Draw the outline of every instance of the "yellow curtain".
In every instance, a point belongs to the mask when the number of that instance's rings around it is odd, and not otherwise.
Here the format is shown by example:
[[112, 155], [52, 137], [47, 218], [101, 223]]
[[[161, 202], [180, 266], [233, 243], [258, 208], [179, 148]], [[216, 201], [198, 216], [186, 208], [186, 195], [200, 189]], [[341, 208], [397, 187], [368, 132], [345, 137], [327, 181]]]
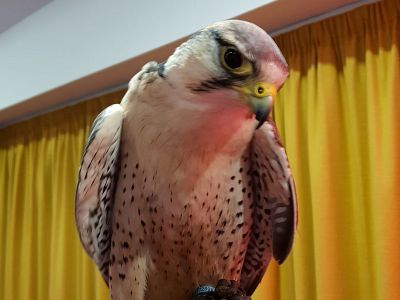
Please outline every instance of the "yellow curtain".
[[278, 270], [275, 266], [269, 269], [263, 285], [258, 289], [255, 299], [294, 299], [299, 300], [326, 299], [400, 299], [400, 65], [399, 61], [400, 33], [400, 1], [390, 0], [368, 6], [285, 34], [276, 39], [290, 66], [290, 77], [280, 93], [275, 109], [275, 118], [285, 143], [297, 185], [299, 206], [299, 223], [294, 249], [288, 260]]
[[[291, 75], [279, 95], [274, 114], [288, 153], [297, 185], [300, 217], [294, 249], [286, 262], [279, 269], [273, 262], [253, 300], [279, 299], [291, 300], [332, 299], [400, 299], [400, 201], [395, 198], [400, 192], [400, 121], [396, 120], [400, 113], [400, 68], [399, 57], [400, 35], [400, 3], [395, 0], [389, 0], [363, 7], [346, 14], [295, 30], [276, 39], [290, 66]], [[124, 92], [119, 92], [70, 107], [0, 130], [0, 299], [108, 299], [107, 289], [94, 266], [81, 247], [74, 223], [74, 198], [77, 170], [87, 131], [97, 113], [110, 104], [120, 101]]]
[[84, 143], [90, 126], [94, 118], [104, 107], [121, 100], [123, 93], [119, 92], [55, 112], [0, 130], [0, 296], [1, 300], [92, 299], [108, 299], [108, 290], [97, 270], [83, 250], [75, 227], [74, 210], [74, 199], [78, 168]]

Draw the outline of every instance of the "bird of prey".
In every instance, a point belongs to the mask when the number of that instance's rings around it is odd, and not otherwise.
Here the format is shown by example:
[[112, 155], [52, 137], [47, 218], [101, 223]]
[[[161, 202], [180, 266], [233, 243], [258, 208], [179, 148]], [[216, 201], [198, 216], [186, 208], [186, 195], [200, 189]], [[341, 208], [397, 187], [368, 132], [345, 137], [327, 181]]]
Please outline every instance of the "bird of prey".
[[210, 299], [248, 299], [259, 283], [272, 257], [280, 263], [285, 260], [292, 246], [297, 217], [294, 185], [286, 154], [270, 116], [271, 109], [277, 93], [288, 75], [287, 63], [272, 38], [256, 25], [244, 21], [230, 20], [216, 23], [197, 32], [183, 44], [163, 63], [149, 62], [130, 80], [128, 90], [121, 102], [105, 109], [95, 120], [86, 144], [79, 173], [76, 197], [76, 222], [82, 244], [99, 269], [110, 290], [111, 299], [157, 300], [161, 299], [186, 300], [191, 298], [196, 288], [215, 287], [221, 278], [219, 289], [208, 291]]

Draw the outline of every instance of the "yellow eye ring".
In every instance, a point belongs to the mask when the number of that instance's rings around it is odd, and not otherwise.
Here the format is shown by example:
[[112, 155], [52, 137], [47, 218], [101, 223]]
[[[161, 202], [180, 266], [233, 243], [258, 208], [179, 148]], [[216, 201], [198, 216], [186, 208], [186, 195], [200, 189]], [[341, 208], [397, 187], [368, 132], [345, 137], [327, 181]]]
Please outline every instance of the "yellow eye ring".
[[220, 60], [223, 67], [231, 73], [235, 75], [242, 76], [246, 76], [251, 74], [253, 72], [251, 63], [234, 47], [232, 46], [222, 46], [220, 54]]

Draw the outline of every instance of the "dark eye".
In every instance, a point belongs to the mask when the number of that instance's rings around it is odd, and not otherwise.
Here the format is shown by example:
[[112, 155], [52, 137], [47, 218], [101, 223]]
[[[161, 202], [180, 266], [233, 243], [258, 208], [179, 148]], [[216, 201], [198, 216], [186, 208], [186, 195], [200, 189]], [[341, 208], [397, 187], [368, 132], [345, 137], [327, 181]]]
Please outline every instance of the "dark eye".
[[224, 60], [227, 66], [231, 68], [231, 69], [235, 69], [241, 67], [243, 60], [242, 56], [237, 50], [232, 48], [228, 48], [224, 54]]

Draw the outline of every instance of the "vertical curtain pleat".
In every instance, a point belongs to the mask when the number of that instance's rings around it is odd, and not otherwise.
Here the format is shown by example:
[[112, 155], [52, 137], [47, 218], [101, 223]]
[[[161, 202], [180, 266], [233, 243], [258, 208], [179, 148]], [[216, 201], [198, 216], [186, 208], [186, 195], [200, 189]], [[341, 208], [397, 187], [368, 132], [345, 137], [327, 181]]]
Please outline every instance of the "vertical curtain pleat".
[[[273, 113], [285, 144], [295, 179], [298, 193], [299, 221], [293, 252], [281, 267], [272, 262], [262, 283], [253, 296], [253, 300], [280, 299], [292, 300], [329, 299], [400, 299], [400, 202], [397, 198], [400, 194], [400, 65], [399, 61], [400, 29], [400, 1], [386, 0], [296, 30], [275, 38], [290, 66], [290, 76], [280, 93]], [[0, 299], [108, 299], [108, 291], [99, 273], [82, 248], [75, 228], [74, 211], [74, 196], [78, 168], [88, 129], [96, 115], [106, 106], [120, 101], [123, 95], [122, 91], [70, 107], [0, 130]]]
[[89, 128], [95, 117], [104, 107], [120, 101], [125, 92], [121, 91], [80, 104], [0, 130], [0, 184], [0, 299], [108, 299], [107, 288], [92, 262], [83, 250], [75, 227], [74, 210], [74, 198], [77, 175], [83, 147]]
[[[399, 89], [400, 1], [383, 1], [318, 23], [310, 25], [280, 36], [276, 40], [287, 60], [291, 71], [290, 77], [280, 92], [274, 113], [288, 153], [298, 190], [300, 216], [294, 252], [279, 270], [271, 268], [264, 279], [265, 283], [258, 289], [255, 299], [277, 299], [275, 290], [279, 290], [279, 299], [400, 299], [400, 242], [399, 238], [400, 222], [400, 202], [396, 199], [400, 193], [400, 121]], [[272, 278], [278, 273], [279, 280]]]

